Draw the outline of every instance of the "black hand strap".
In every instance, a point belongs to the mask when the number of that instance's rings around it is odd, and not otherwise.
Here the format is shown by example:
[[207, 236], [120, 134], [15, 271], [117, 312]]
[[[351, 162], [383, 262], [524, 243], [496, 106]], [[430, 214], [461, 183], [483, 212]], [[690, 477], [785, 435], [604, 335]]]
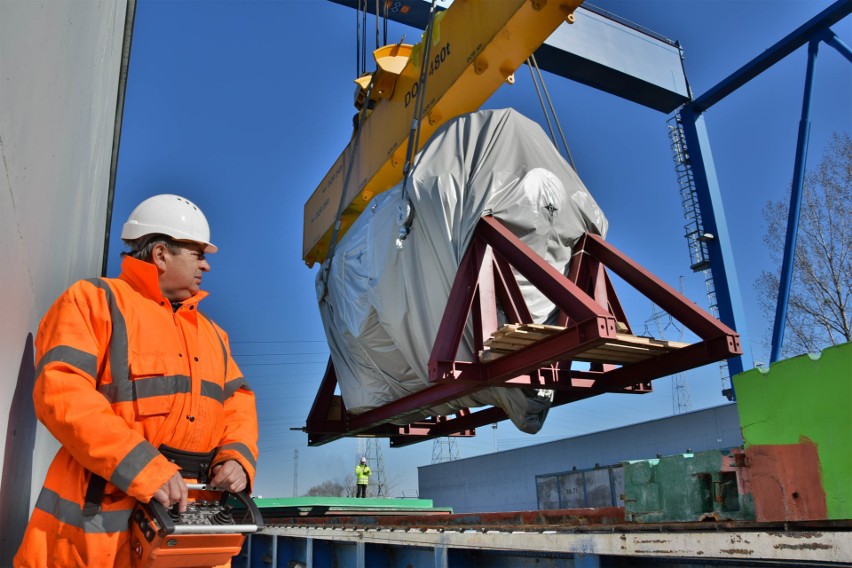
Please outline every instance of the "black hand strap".
[[99, 513], [106, 483], [105, 479], [98, 475], [91, 473], [85, 497], [85, 501], [82, 511], [84, 516], [92, 516]]

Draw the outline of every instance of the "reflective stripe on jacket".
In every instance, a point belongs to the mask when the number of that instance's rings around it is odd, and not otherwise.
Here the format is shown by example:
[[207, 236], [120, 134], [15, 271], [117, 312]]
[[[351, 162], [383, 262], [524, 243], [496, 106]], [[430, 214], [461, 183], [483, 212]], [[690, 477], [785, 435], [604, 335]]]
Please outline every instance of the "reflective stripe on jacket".
[[368, 479], [371, 473], [369, 466], [360, 464], [356, 466], [355, 471], [357, 479], [357, 484], [368, 484]]
[[[255, 474], [258, 435], [255, 399], [231, 356], [226, 333], [196, 309], [206, 291], [184, 301], [175, 312], [160, 291], [156, 266], [126, 256], [119, 279], [94, 279], [77, 282], [59, 297], [42, 320], [36, 340], [37, 361], [34, 400], [37, 416], [62, 445], [49, 469], [14, 566], [129, 566], [128, 521], [136, 499], [145, 502], [179, 469], [155, 449], [161, 444], [193, 452], [208, 452], [219, 447], [213, 465], [233, 458], [245, 468], [250, 486]], [[99, 512], [85, 515], [82, 508], [91, 472], [107, 480]]]

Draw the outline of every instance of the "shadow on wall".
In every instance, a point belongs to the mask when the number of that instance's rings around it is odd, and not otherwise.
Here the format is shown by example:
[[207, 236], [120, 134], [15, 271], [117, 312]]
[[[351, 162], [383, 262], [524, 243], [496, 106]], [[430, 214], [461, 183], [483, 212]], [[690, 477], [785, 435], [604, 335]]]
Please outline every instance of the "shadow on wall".
[[26, 338], [16, 386], [11, 405], [5, 444], [2, 477], [0, 484], [0, 551], [0, 566], [11, 566], [13, 557], [22, 539], [28, 519], [32, 476], [33, 454], [36, 432], [36, 421], [32, 396], [35, 377], [33, 335], [30, 332]]

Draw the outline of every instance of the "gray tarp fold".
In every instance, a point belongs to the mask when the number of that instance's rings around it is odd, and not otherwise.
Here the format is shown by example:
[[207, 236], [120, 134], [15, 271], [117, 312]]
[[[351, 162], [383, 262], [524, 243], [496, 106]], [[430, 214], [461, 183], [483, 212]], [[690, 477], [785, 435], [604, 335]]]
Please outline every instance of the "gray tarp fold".
[[[565, 273], [575, 243], [586, 231], [606, 236], [607, 220], [573, 169], [566, 163], [538, 125], [510, 108], [466, 114], [447, 123], [433, 135], [416, 157], [407, 188], [407, 203], [402, 194], [402, 183], [376, 196], [340, 241], [330, 262], [327, 282], [322, 282], [325, 265], [316, 280], [320, 309], [340, 390], [347, 409], [355, 415], [429, 387], [427, 364], [456, 272], [480, 217], [491, 214], [559, 271]], [[403, 424], [429, 416], [453, 414], [457, 409], [492, 405], [502, 408], [519, 430], [533, 434], [541, 428], [552, 400], [552, 391], [490, 387], [474, 394], [399, 420]], [[544, 324], [553, 314], [554, 304], [521, 277], [517, 278], [535, 322]], [[472, 331], [469, 325], [456, 359], [473, 362]], [[409, 204], [414, 214], [406, 239], [398, 241]]]

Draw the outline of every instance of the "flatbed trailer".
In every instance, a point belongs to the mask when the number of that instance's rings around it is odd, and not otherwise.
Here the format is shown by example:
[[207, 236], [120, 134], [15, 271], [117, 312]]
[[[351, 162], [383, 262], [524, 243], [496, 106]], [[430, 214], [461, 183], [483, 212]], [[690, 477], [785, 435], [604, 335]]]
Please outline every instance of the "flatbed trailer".
[[626, 522], [623, 507], [494, 513], [372, 515], [268, 518], [266, 529], [249, 537], [241, 555], [233, 559], [233, 567], [381, 567], [558, 566], [572, 567], [637, 566], [852, 566], [852, 521], [809, 521], [789, 522], [719, 521], [647, 523]]

